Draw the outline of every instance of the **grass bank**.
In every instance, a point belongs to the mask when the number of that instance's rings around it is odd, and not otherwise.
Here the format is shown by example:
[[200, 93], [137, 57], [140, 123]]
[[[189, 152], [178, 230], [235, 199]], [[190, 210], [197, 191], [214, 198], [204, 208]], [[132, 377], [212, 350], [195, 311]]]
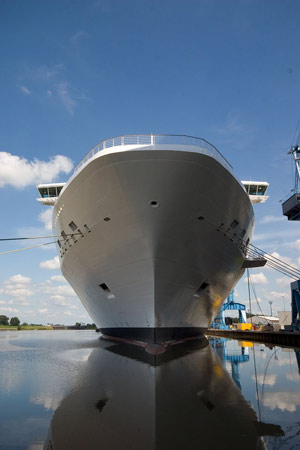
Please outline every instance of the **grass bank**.
[[26, 330], [52, 330], [54, 329], [50, 326], [32, 325], [26, 325], [24, 326], [20, 325], [19, 327], [7, 325], [0, 325], [0, 331], [3, 330], [9, 330], [14, 331], [21, 330], [19, 331]]

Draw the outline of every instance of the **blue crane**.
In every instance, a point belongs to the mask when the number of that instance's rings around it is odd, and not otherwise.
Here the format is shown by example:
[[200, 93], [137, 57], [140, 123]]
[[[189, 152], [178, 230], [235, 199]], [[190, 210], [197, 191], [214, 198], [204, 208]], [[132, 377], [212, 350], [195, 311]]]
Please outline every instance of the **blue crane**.
[[[292, 155], [295, 165], [295, 177], [293, 193], [287, 200], [282, 203], [282, 207], [283, 215], [287, 216], [288, 220], [296, 221], [300, 221], [300, 153], [300, 147], [297, 142], [297, 145], [292, 146], [288, 153]], [[292, 317], [292, 326], [296, 331], [300, 331], [300, 281], [299, 279], [291, 283], [291, 295]], [[299, 132], [298, 143], [300, 139], [300, 134]]]
[[234, 294], [234, 290], [233, 289], [222, 306], [218, 314], [213, 321], [211, 325], [212, 328], [223, 329], [229, 329], [225, 322], [225, 311], [232, 310], [238, 310], [239, 312], [239, 322], [242, 323], [246, 323], [246, 310], [245, 305], [235, 302]]
[[288, 153], [292, 155], [295, 163], [295, 174], [294, 189], [292, 189], [293, 194], [286, 200], [282, 203], [282, 207], [283, 215], [287, 216], [288, 220], [295, 221], [300, 221], [300, 194], [299, 190], [300, 186], [299, 180], [300, 180], [300, 145], [296, 145], [292, 146]]
[[241, 390], [240, 374], [239, 367], [240, 363], [249, 362], [249, 353], [247, 347], [241, 347], [240, 354], [235, 351], [231, 352], [226, 349], [227, 339], [223, 338], [215, 338], [209, 341], [211, 345], [217, 353], [223, 364], [227, 361], [231, 363], [231, 371], [232, 377], [239, 389]]

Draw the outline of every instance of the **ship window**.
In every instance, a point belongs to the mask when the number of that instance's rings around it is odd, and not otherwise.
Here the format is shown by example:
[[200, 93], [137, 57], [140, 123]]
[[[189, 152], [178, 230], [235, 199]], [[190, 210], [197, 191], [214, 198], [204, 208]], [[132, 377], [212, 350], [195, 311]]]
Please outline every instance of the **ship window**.
[[59, 195], [63, 187], [64, 186], [61, 186], [57, 187], [57, 195]]
[[102, 220], [106, 221], [110, 221], [111, 219], [108, 217], [106, 217]]
[[249, 191], [249, 195], [257, 195], [257, 185], [250, 185]]
[[48, 189], [46, 188], [39, 188], [39, 191], [42, 198], [47, 198], [49, 196], [48, 193]]
[[241, 238], [243, 238], [245, 236], [246, 232], [246, 231], [244, 228], [240, 234]]
[[209, 286], [209, 284], [205, 282], [203, 282], [198, 290], [198, 291], [203, 290], [207, 287]]
[[56, 192], [56, 188], [54, 187], [50, 187], [49, 190], [49, 197], [55, 197], [57, 196]]
[[267, 187], [268, 186], [258, 186], [258, 190], [257, 194], [260, 195], [264, 195], [266, 191]]
[[106, 284], [107, 283], [103, 283], [99, 284], [99, 286], [100, 287], [105, 291], [111, 292], [110, 291], [110, 290]]
[[59, 240], [57, 240], [58, 245], [61, 249], [61, 244]]
[[99, 411], [101, 413], [106, 404], [108, 400], [108, 398], [105, 398], [100, 400], [96, 403], [95, 407], [96, 405], [96, 407]]
[[198, 220], [201, 220], [199, 221], [204, 220], [204, 217], [202, 216], [198, 216]]
[[65, 232], [64, 232], [62, 229], [61, 234], [64, 240], [67, 240], [67, 236]]
[[230, 226], [232, 227], [230, 228], [234, 228], [232, 229], [236, 228], [236, 226], [240, 223], [236, 220], [233, 220], [233, 221]]
[[153, 200], [149, 202], [149, 205], [154, 208], [158, 207], [159, 205], [158, 201], [154, 200]]
[[72, 231], [76, 231], [78, 227], [77, 226], [72, 220], [69, 224], [69, 228], [70, 227]]

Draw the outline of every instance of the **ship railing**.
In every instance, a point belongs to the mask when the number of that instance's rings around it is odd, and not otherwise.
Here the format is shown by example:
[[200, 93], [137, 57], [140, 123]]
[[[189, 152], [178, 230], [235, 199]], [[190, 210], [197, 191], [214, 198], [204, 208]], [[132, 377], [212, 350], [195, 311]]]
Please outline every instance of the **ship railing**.
[[99, 152], [112, 147], [130, 145], [156, 145], [160, 144], [165, 145], [191, 145], [200, 147], [205, 150], [216, 159], [230, 171], [232, 171], [232, 167], [223, 155], [219, 151], [216, 147], [204, 139], [192, 136], [184, 135], [156, 134], [147, 134], [143, 135], [125, 135], [103, 140], [89, 151], [85, 157], [80, 161], [74, 169], [74, 173], [76, 173], [92, 158]]

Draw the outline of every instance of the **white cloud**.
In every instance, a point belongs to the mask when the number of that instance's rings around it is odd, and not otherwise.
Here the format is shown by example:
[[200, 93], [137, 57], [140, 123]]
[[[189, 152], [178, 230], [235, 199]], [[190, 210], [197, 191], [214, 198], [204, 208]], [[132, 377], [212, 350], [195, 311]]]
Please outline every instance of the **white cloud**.
[[58, 303], [61, 302], [61, 303], [65, 302], [65, 297], [61, 295], [57, 295], [59, 294], [50, 296], [50, 298], [58, 302]]
[[71, 36], [70, 41], [73, 45], [76, 45], [78, 42], [79, 41], [84, 38], [88, 38], [89, 36], [90, 35], [86, 32], [81, 30], [75, 33]]
[[237, 134], [241, 134], [245, 132], [245, 130], [250, 131], [249, 127], [241, 122], [239, 118], [235, 115], [229, 114], [227, 117], [225, 124], [221, 127], [217, 128], [216, 131], [221, 134], [228, 135]]
[[38, 289], [44, 294], [49, 295], [52, 300], [63, 301], [67, 297], [76, 297], [76, 295], [72, 287], [68, 284], [58, 285], [57, 284], [53, 285], [49, 280], [46, 282], [41, 284]]
[[[50, 296], [51, 302], [51, 304], [57, 306], [68, 307], [69, 309], [71, 302], [70, 304], [70, 300], [66, 299], [64, 296], [57, 294], [58, 295], [54, 295]], [[50, 301], [49, 304], [50, 306]]]
[[300, 379], [300, 376], [298, 372], [287, 372], [285, 375], [287, 380], [291, 381], [295, 381], [295, 382], [299, 383]]
[[[268, 280], [265, 275], [261, 272], [260, 273], [252, 274], [250, 276], [250, 282], [252, 282], [254, 284], [267, 284], [269, 283]], [[248, 278], [247, 276], [244, 280], [244, 283], [248, 283]]]
[[15, 308], [7, 307], [0, 307], [0, 311], [10, 313], [19, 313], [19, 310]]
[[290, 265], [294, 264], [293, 263], [292, 259], [288, 257], [280, 255], [278, 252], [275, 251], [271, 253], [271, 257], [272, 256], [277, 260], [278, 260], [282, 261]]
[[23, 288], [11, 289], [12, 288], [5, 290], [5, 294], [8, 296], [11, 296], [16, 298], [23, 299], [27, 298], [33, 295], [34, 293], [32, 290]]
[[25, 86], [21, 86], [20, 89], [22, 92], [23, 93], [26, 95], [30, 95], [31, 93], [31, 91]]
[[[48, 100], [52, 102], [59, 101], [70, 115], [73, 116], [78, 102], [87, 98], [82, 91], [71, 85], [63, 73], [64, 69], [63, 63], [50, 66], [44, 65], [37, 67], [27, 69], [27, 74], [25, 77], [25, 81], [32, 82], [32, 80], [35, 84], [37, 94], [42, 91], [44, 99], [46, 93]], [[70, 38], [70, 42], [75, 45], [84, 38], [89, 37], [88, 33], [84, 31], [78, 31]], [[23, 90], [23, 94], [28, 94]], [[26, 90], [29, 89], [24, 86]]]
[[65, 278], [61, 275], [53, 275], [55, 276], [51, 276], [50, 279], [51, 281], [58, 282], [66, 282]]
[[251, 376], [252, 380], [257, 381], [258, 384], [265, 385], [274, 386], [276, 382], [276, 375], [274, 374], [265, 374], [267, 375], [261, 374], [257, 374], [257, 376], [256, 378], [254, 374]]
[[[44, 281], [35, 284], [30, 278], [20, 274], [17, 274], [4, 281], [0, 285], [1, 294], [0, 307], [0, 314], [5, 314], [9, 316], [17, 315], [21, 321], [40, 323], [51, 321], [57, 323], [75, 323], [75, 321], [82, 321], [81, 316], [83, 308], [80, 304], [72, 287], [66, 283], [65, 279], [60, 274], [54, 275]], [[48, 264], [52, 267], [57, 259], [57, 257], [45, 262], [48, 268]]]
[[31, 73], [30, 78], [33, 78], [44, 81], [48, 81], [50, 79], [54, 78], [62, 71], [64, 67], [63, 64], [57, 64], [52, 66], [42, 65], [37, 68], [33, 70], [35, 71]]
[[62, 295], [71, 296], [76, 296], [76, 295], [73, 289], [70, 285], [63, 285], [61, 286], [57, 286], [56, 290]]
[[59, 260], [58, 256], [55, 256], [53, 259], [47, 260], [40, 263], [40, 268], [43, 269], [52, 270], [56, 270], [60, 268]]
[[261, 224], [267, 224], [277, 222], [285, 221], [287, 219], [283, 216], [278, 216], [266, 215], [258, 222]]
[[70, 285], [66, 284], [64, 285], [55, 286], [51, 286], [49, 287], [44, 289], [45, 292], [54, 295], [58, 295], [62, 296], [71, 297], [76, 296], [76, 295], [73, 289]]
[[25, 300], [25, 297], [18, 297], [16, 298], [5, 301], [2, 301], [0, 302], [1, 304], [10, 305], [29, 306], [30, 304], [29, 302]]
[[[275, 231], [273, 232], [269, 231], [266, 233], [260, 233], [258, 234], [254, 233], [253, 240], [251, 241], [256, 242], [263, 241], [264, 243], [264, 248], [266, 248], [266, 243], [270, 241], [274, 241], [275, 239], [284, 240], [284, 238], [290, 239], [293, 237], [299, 236], [299, 230], [293, 229], [289, 229], [291, 230], [281, 230]], [[274, 249], [274, 244], [273, 247]]]
[[283, 300], [283, 297], [287, 297], [288, 295], [289, 294], [275, 291], [271, 291], [270, 294], [267, 294], [271, 297], [270, 298], [280, 299]]
[[247, 124], [243, 123], [237, 115], [232, 113], [229, 113], [225, 122], [222, 126], [214, 129], [215, 132], [219, 134], [222, 138], [223, 143], [230, 144], [235, 148], [238, 146], [241, 148], [245, 147], [252, 139], [254, 135], [253, 131]]
[[23, 303], [20, 301], [33, 295], [34, 293], [30, 288], [31, 278], [24, 276], [20, 274], [12, 275], [7, 281], [6, 279], [3, 283], [5, 296], [6, 295], [9, 297], [13, 297], [19, 300], [20, 303]]
[[51, 408], [54, 412], [57, 409], [62, 400], [63, 400], [64, 396], [59, 393], [55, 392], [51, 392], [51, 394], [45, 393], [46, 392], [42, 392], [37, 394], [30, 397], [30, 402], [38, 405], [42, 405], [46, 410], [50, 410]]
[[52, 231], [52, 216], [53, 208], [47, 208], [47, 209], [40, 213], [38, 218], [40, 222], [42, 222], [44, 225], [45, 230], [50, 231]]
[[266, 392], [263, 400], [263, 404], [268, 407], [272, 410], [277, 409], [284, 411], [295, 412], [297, 406], [300, 406], [300, 392]]
[[32, 279], [28, 277], [24, 276], [20, 274], [18, 274], [11, 276], [9, 279], [4, 282], [4, 284], [16, 283], [21, 284], [27, 284], [31, 283]]
[[277, 284], [283, 287], [291, 286], [290, 285], [290, 283], [294, 281], [295, 281], [295, 280], [286, 276], [278, 278], [275, 280]]
[[74, 310], [75, 309], [79, 310], [77, 309], [79, 309], [77, 305], [75, 305], [71, 304], [70, 306], [69, 304], [69, 308]]
[[38, 184], [42, 179], [45, 184], [51, 182], [61, 173], [69, 174], [73, 167], [73, 163], [69, 158], [62, 155], [57, 155], [53, 157], [47, 162], [36, 159], [29, 161], [22, 157], [5, 152], [0, 152], [0, 187], [8, 185], [21, 189], [33, 184]]
[[67, 82], [60, 82], [57, 88], [57, 92], [60, 99], [68, 112], [69, 112], [73, 117], [76, 104], [76, 102], [70, 91], [70, 90], [69, 86]]
[[293, 243], [290, 245], [298, 250], [300, 250], [300, 239], [298, 239]]

